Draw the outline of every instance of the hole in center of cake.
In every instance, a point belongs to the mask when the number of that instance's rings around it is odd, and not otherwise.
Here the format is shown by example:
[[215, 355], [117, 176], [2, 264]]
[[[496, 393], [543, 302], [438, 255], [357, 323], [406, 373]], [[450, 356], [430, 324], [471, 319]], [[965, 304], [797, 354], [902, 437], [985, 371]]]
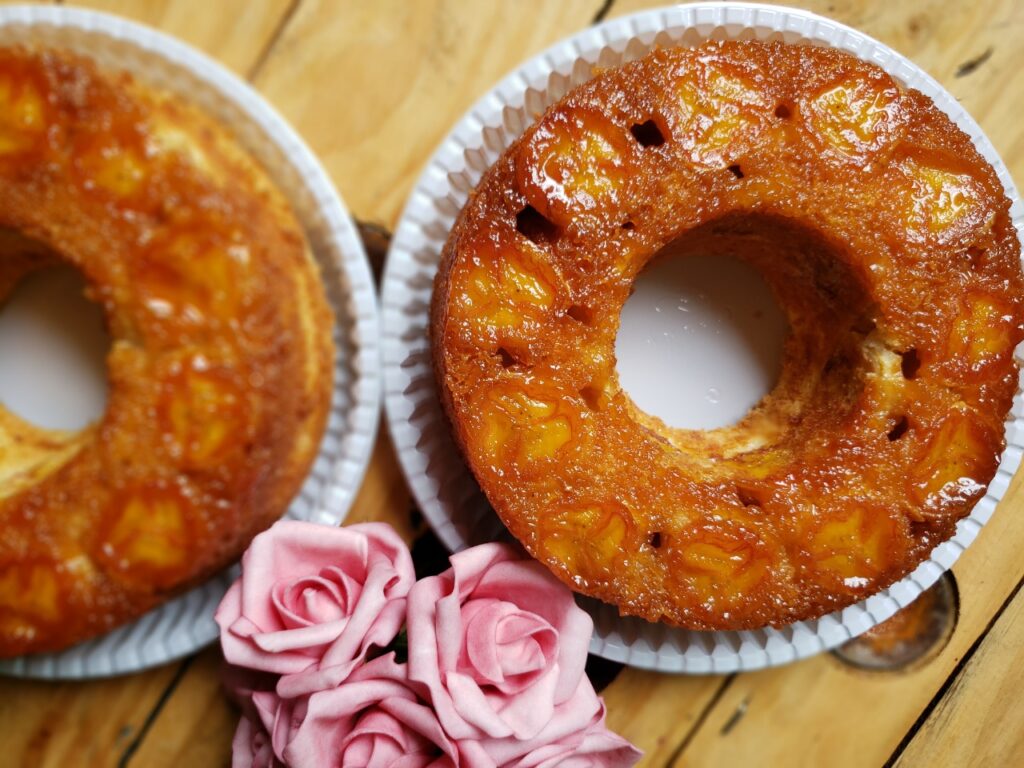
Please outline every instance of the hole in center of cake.
[[695, 251], [681, 239], [663, 249], [648, 265], [635, 282], [635, 290], [623, 309], [616, 344], [617, 369], [621, 385], [639, 408], [674, 428], [709, 430], [735, 424], [774, 387], [779, 377], [784, 341], [789, 324], [760, 272], [732, 253]]
[[[108, 386], [105, 359], [111, 343], [105, 328], [102, 309], [84, 296], [86, 284], [81, 274], [71, 266], [57, 265], [34, 270], [22, 278], [6, 298], [0, 293], [0, 405], [32, 424], [46, 429], [79, 430], [100, 418], [106, 407]], [[4, 270], [14, 261], [4, 261], [5, 254], [0, 253], [0, 292], [9, 276]]]

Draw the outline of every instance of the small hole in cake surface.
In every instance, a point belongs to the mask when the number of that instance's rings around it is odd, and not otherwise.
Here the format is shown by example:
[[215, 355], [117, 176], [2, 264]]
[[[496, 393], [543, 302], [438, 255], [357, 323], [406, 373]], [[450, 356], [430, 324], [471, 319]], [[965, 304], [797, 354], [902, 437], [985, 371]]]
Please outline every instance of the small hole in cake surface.
[[728, 165], [728, 170], [732, 173], [735, 178], [740, 179], [744, 178], [744, 174], [739, 164], [734, 164], [729, 166]]
[[901, 370], [904, 378], [911, 380], [917, 377], [921, 364], [920, 358], [916, 348], [911, 348], [902, 353], [901, 358]]
[[648, 540], [649, 545], [655, 549], [659, 549], [662, 545], [662, 536], [661, 532], [655, 531], [650, 534]]
[[556, 225], [545, 217], [531, 205], [527, 205], [516, 215], [516, 228], [518, 232], [536, 244], [549, 243], [557, 237], [558, 229]]
[[761, 507], [761, 501], [753, 490], [740, 486], [736, 486], [736, 494], [741, 503], [746, 507]]
[[645, 147], [651, 147], [660, 146], [665, 143], [665, 138], [661, 130], [653, 120], [647, 120], [645, 122], [633, 125], [630, 130], [632, 134], [641, 145]]
[[604, 402], [604, 392], [602, 388], [596, 385], [590, 384], [580, 389], [580, 396], [591, 410], [598, 411], [602, 409]]
[[0, 306], [0, 403], [28, 422], [47, 429], [78, 430], [100, 419], [106, 407], [107, 395], [106, 356], [111, 345], [100, 306], [85, 298], [86, 284], [81, 274], [70, 266], [60, 265], [32, 272], [20, 281], [7, 301]]
[[627, 220], [621, 224], [621, 229], [626, 230], [635, 230], [635, 224], [631, 221]]
[[790, 107], [785, 104], [781, 103], [776, 106], [775, 113], [774, 111], [775, 116], [781, 119], [789, 119], [792, 114]]
[[893, 442], [899, 439], [905, 435], [909, 428], [909, 419], [905, 416], [900, 416], [893, 427], [887, 434], [889, 441]]
[[506, 369], [517, 365], [519, 362], [514, 356], [503, 347], [499, 347], [497, 353], [500, 363]]
[[593, 318], [592, 313], [588, 308], [578, 304], [574, 304], [569, 307], [566, 314], [573, 319], [583, 324], [588, 325], [590, 324]]

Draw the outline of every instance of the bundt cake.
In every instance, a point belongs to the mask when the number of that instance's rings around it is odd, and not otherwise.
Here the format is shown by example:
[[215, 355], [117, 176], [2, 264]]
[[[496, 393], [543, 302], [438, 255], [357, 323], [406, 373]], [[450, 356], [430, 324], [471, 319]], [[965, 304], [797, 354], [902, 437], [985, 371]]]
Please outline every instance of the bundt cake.
[[331, 316], [317, 271], [296, 218], [264, 172], [220, 125], [178, 98], [64, 51], [0, 48], [0, 301], [29, 270], [62, 260], [80, 270], [105, 313], [111, 337], [108, 407], [97, 424], [75, 433], [38, 429], [0, 407], [0, 657], [59, 649], [128, 621], [231, 563], [254, 535], [284, 513], [316, 454], [329, 406], [332, 368]]
[[[838, 50], [752, 41], [707, 43], [692, 49], [660, 49], [621, 67], [600, 72], [547, 110], [487, 171], [450, 232], [433, 292], [431, 335], [437, 383], [457, 444], [494, 509], [526, 548], [571, 587], [649, 620], [702, 630], [758, 628], [812, 618], [861, 600], [911, 572], [985, 493], [1004, 445], [1004, 423], [1018, 384], [1013, 350], [1023, 337], [1021, 253], [1004, 188], [964, 133], [923, 94], [901, 87], [881, 69]], [[777, 385], [734, 425], [706, 431], [671, 428], [636, 407], [618, 383], [614, 350], [620, 312], [640, 271], [670, 243], [674, 252], [737, 256], [760, 271], [790, 323]]]

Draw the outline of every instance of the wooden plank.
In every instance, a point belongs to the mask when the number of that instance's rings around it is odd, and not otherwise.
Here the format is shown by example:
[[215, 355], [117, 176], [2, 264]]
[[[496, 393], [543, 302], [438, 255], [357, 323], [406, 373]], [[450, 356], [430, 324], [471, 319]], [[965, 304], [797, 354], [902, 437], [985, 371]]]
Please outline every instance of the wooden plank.
[[0, 764], [28, 768], [66, 768], [76, 766], [115, 766], [124, 751], [140, 733], [150, 713], [174, 678], [180, 662], [130, 676], [85, 683], [55, 683], [5, 679], [0, 679], [0, 744], [4, 744]]
[[116, 14], [150, 25], [175, 36], [202, 50], [239, 74], [247, 75], [272, 43], [279, 28], [299, 0], [156, 0], [75, 0], [74, 4]]
[[361, 219], [392, 226], [424, 164], [457, 119], [500, 78], [526, 58], [564, 36], [586, 27], [602, 5], [600, 0], [512, 3], [497, 0], [434, 0], [412, 3], [401, 0], [339, 4], [323, 0], [305, 0], [296, 11], [254, 82], [297, 128], [327, 167], [350, 209]]
[[126, 764], [130, 766], [217, 766], [230, 764], [231, 740], [240, 715], [223, 694], [220, 685], [221, 654], [218, 647], [211, 647], [197, 656], [165, 705]]
[[601, 693], [606, 702], [608, 727], [641, 748], [646, 753], [641, 766], [666, 766], [670, 764], [679, 747], [699, 725], [701, 718], [728, 680], [720, 676], [671, 676], [643, 670], [627, 668]]
[[897, 767], [950, 765], [964, 768], [1024, 763], [1024, 708], [1021, 704], [1021, 691], [1024, 687], [1024, 593], [1020, 593], [1011, 603], [948, 689], [927, 721], [895, 762]]

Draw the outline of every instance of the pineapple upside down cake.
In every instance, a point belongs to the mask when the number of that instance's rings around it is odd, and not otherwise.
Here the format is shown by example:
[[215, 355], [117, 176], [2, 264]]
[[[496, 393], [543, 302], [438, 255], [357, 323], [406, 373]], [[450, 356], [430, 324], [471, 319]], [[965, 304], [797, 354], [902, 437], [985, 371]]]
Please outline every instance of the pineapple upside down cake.
[[[601, 72], [548, 109], [482, 178], [450, 233], [434, 288], [431, 329], [436, 378], [457, 444], [494, 509], [524, 546], [571, 587], [646, 619], [701, 630], [780, 626], [848, 606], [912, 572], [985, 492], [1004, 446], [1004, 423], [1018, 384], [1014, 348], [1023, 338], [1021, 251], [1005, 192], [995, 172], [960, 129], [923, 94], [901, 87], [881, 69], [837, 50], [761, 42], [710, 42], [693, 49], [659, 49], [632, 63]], [[637, 408], [618, 383], [614, 347], [620, 312], [641, 269], [670, 243], [675, 252], [732, 255], [754, 266], [769, 284], [790, 325], [776, 386], [737, 424], [707, 431], [672, 428]]]
[[86, 59], [62, 51], [0, 48], [0, 301], [28, 272], [62, 260], [84, 274], [91, 298], [103, 307], [112, 343], [107, 359], [109, 390], [108, 407], [99, 422], [76, 433], [39, 429], [0, 407], [0, 657], [58, 649], [113, 628], [216, 573], [239, 556], [253, 536], [282, 515], [316, 455], [330, 401], [332, 361], [331, 316], [317, 270], [300, 227], [282, 194], [227, 131], [193, 106], [124, 74], [107, 73]]

